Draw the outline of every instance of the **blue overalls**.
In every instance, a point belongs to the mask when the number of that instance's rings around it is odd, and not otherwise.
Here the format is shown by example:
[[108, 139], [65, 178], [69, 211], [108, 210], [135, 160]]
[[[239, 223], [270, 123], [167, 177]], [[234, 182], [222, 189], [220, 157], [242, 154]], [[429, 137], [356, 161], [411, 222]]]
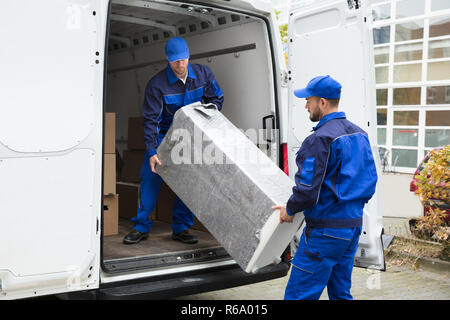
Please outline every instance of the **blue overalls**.
[[323, 117], [317, 126], [313, 128], [313, 133], [306, 138], [297, 154], [296, 162], [299, 169], [295, 176], [296, 186], [293, 187], [293, 193], [287, 203], [286, 210], [290, 216], [303, 210], [306, 223], [296, 254], [292, 261], [291, 275], [285, 291], [285, 299], [319, 299], [324, 288], [327, 287], [329, 299], [352, 299], [350, 292], [352, 271], [362, 225], [363, 207], [374, 194], [377, 180], [376, 168], [367, 134], [360, 128], [347, 120], [344, 112], [334, 112]]
[[[150, 157], [156, 154], [156, 150], [170, 127], [175, 113], [180, 107], [196, 102], [213, 103], [221, 110], [224, 98], [222, 91], [218, 85], [211, 70], [206, 66], [188, 63], [188, 73], [185, 84], [175, 76], [169, 65], [153, 77], [146, 86], [143, 108], [144, 126], [144, 135], [146, 146], [146, 150], [140, 176], [139, 207], [137, 211], [137, 216], [131, 219], [135, 224], [134, 229], [143, 233], [148, 233], [154, 222], [148, 218], [155, 207], [162, 183], [162, 179], [159, 175], [152, 172], [149, 162]], [[176, 195], [174, 202], [172, 230], [176, 234], [193, 226], [193, 214]]]

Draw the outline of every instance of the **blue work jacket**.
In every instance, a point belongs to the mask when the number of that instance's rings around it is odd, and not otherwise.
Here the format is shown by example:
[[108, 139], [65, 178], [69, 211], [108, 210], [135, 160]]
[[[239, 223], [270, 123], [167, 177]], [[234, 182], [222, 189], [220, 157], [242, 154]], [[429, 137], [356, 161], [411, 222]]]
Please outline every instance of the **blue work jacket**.
[[374, 194], [377, 180], [377, 173], [367, 133], [351, 122], [347, 120], [344, 112], [336, 112], [325, 115], [313, 130], [314, 132], [306, 138], [301, 147], [297, 153], [296, 162], [299, 169], [295, 176], [295, 185], [293, 189], [293, 193], [287, 203], [286, 210], [290, 216], [303, 210], [307, 226], [329, 228], [349, 228], [362, 225], [363, 207]]
[[224, 99], [222, 91], [216, 81], [212, 72], [209, 67], [202, 65], [188, 63], [188, 72], [185, 84], [175, 75], [169, 65], [153, 77], [148, 83], [145, 90], [145, 97], [143, 107], [144, 129], [144, 138], [146, 146], [146, 154], [151, 157], [156, 154], [156, 149], [158, 146], [158, 135], [165, 135], [170, 127], [172, 123], [175, 112], [181, 107], [195, 102], [212, 103], [216, 105], [220, 111]]

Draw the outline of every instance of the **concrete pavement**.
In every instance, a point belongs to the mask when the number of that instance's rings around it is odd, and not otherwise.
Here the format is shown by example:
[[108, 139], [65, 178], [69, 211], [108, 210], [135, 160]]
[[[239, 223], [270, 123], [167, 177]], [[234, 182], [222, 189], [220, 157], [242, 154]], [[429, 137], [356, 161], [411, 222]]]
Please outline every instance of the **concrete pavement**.
[[[352, 279], [352, 294], [355, 300], [450, 300], [450, 270], [442, 272], [434, 272], [419, 269], [415, 270], [409, 265], [396, 265], [392, 266], [388, 266], [386, 272], [381, 272], [357, 268], [354, 269]], [[183, 300], [187, 299], [194, 300], [279, 300], [283, 299], [285, 286], [288, 280], [288, 276], [255, 284], [233, 288], [180, 297], [176, 298]], [[320, 299], [328, 300], [326, 289]]]
[[[351, 292], [355, 300], [450, 300], [450, 269], [447, 264], [438, 268], [434, 266], [425, 267], [426, 263], [420, 263], [419, 268], [414, 269], [411, 262], [399, 261], [397, 256], [386, 257], [387, 270], [382, 272], [359, 268], [354, 268], [352, 279], [352, 288]], [[283, 299], [286, 285], [289, 278], [289, 273], [286, 277], [234, 288], [180, 297], [176, 299], [209, 300], [279, 300]], [[406, 237], [411, 235], [407, 218], [384, 217], [383, 222], [384, 227], [388, 234]], [[325, 290], [320, 298], [327, 300], [328, 296]]]

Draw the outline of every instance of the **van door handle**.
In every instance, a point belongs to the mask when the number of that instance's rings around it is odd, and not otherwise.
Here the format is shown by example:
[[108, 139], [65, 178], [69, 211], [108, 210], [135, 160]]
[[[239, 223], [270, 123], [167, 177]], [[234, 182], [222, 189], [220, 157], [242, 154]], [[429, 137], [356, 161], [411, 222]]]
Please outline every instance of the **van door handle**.
[[273, 142], [272, 138], [272, 134], [271, 133], [270, 138], [271, 139], [267, 138], [267, 121], [268, 119], [272, 119], [272, 129], [275, 129], [275, 119], [274, 115], [267, 115], [269, 116], [264, 116], [262, 119], [263, 128], [264, 132], [264, 138], [267, 142], [271, 143]]

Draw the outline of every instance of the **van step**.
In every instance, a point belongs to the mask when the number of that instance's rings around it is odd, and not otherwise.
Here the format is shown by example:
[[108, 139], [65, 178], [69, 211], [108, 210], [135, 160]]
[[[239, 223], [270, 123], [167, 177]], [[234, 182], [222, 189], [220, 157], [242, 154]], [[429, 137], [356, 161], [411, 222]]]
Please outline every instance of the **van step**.
[[148, 256], [129, 258], [114, 260], [104, 261], [104, 269], [109, 273], [117, 273], [133, 271], [152, 268], [173, 266], [197, 262], [203, 262], [218, 259], [230, 258], [229, 254], [221, 247], [213, 247], [213, 248], [190, 250], [165, 254], [157, 254]]
[[263, 268], [254, 274], [245, 273], [239, 266], [234, 265], [206, 272], [205, 271], [185, 272], [172, 277], [168, 276], [151, 279], [144, 282], [106, 288], [99, 287], [97, 298], [106, 300], [129, 299], [165, 299], [194, 294], [203, 292], [219, 290], [269, 280], [285, 276], [289, 269], [289, 263], [282, 262], [276, 265], [270, 265]]

